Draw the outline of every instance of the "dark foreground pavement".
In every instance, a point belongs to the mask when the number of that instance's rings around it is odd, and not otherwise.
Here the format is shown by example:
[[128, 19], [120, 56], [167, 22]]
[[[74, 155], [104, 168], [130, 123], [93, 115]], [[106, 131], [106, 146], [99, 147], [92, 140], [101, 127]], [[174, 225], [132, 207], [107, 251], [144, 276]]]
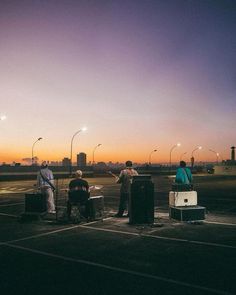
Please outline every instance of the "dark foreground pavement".
[[[119, 188], [108, 179], [99, 181], [107, 186], [104, 190], [106, 210], [104, 221], [76, 224], [60, 224], [51, 216], [46, 216], [45, 219], [23, 224], [18, 221], [18, 216], [24, 209], [24, 194], [2, 194], [0, 201], [0, 221], [1, 225], [0, 252], [0, 259], [1, 263], [0, 276], [1, 294], [169, 294], [236, 294], [236, 284], [235, 280], [236, 266], [236, 217], [230, 212], [220, 214], [218, 205], [217, 211], [210, 207], [206, 220], [203, 224], [191, 224], [170, 220], [168, 216], [166, 195], [167, 191], [163, 182], [159, 182], [158, 191], [160, 198], [155, 200], [160, 206], [156, 208], [155, 221], [160, 227], [145, 225], [129, 225], [127, 218], [113, 218], [112, 214], [117, 207]], [[205, 202], [211, 204], [212, 200], [210, 191], [210, 197], [206, 197]], [[234, 199], [228, 207], [233, 209]], [[62, 206], [64, 197], [59, 200]], [[224, 196], [220, 191], [220, 197]]]

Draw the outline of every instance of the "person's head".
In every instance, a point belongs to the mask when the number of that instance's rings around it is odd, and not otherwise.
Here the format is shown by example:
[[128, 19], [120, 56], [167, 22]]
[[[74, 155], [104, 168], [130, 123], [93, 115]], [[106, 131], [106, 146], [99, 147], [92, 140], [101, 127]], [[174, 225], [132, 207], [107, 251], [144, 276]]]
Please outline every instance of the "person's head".
[[83, 173], [82, 172], [81, 170], [77, 170], [75, 173], [75, 177], [77, 178], [81, 178]]
[[41, 165], [42, 170], [43, 169], [48, 167], [48, 165], [46, 161], [43, 161]]
[[184, 161], [180, 161], [180, 167], [186, 167], [186, 162]]
[[132, 161], [128, 160], [130, 161], [126, 161], [126, 163], [125, 163], [127, 168], [132, 168]]

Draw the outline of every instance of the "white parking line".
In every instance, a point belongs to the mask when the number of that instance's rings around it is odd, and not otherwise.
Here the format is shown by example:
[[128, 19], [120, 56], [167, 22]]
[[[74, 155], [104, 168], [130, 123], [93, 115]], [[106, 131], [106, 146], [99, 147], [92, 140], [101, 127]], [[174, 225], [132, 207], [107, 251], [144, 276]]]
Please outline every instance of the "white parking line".
[[55, 254], [48, 252], [37, 250], [26, 247], [15, 245], [14, 245], [7, 243], [2, 243], [2, 245], [21, 250], [49, 257], [54, 258], [65, 261], [82, 264], [88, 265], [93, 267], [105, 269], [106, 270], [118, 272], [126, 274], [155, 280], [165, 282], [165, 283], [177, 285], [185, 287], [209, 292], [214, 294], [227, 295], [234, 295], [231, 293], [227, 292], [216, 289], [206, 287], [194, 284], [187, 283], [185, 282], [167, 278], [150, 274], [140, 272], [121, 268], [107, 265], [86, 260], [81, 259], [77, 259], [64, 256]]
[[236, 246], [227, 245], [223, 244], [214, 243], [206, 242], [191, 240], [176, 238], [165, 237], [156, 235], [134, 233], [130, 232], [121, 231], [109, 229], [99, 228], [93, 227], [89, 225], [84, 226], [84, 225], [79, 226], [81, 227], [85, 227], [90, 229], [93, 230], [108, 232], [122, 234], [150, 238], [162, 240], [172, 241], [179, 242], [188, 243], [206, 246], [218, 247], [225, 248], [236, 249]]
[[5, 216], [10, 217], [18, 218], [18, 215], [9, 214], [1, 213], [0, 214], [1, 216]]
[[204, 221], [204, 223], [213, 224], [221, 225], [232, 226], [236, 226], [236, 223], [224, 223], [218, 222], [208, 221]]
[[[109, 232], [114, 233], [128, 235], [137, 236], [156, 239], [162, 240], [179, 242], [183, 243], [187, 243], [205, 246], [218, 247], [223, 248], [236, 249], [236, 246], [229, 245], [216, 243], [207, 242], [192, 240], [177, 238], [166, 237], [162, 236], [154, 235], [151, 234], [155, 231], [154, 230], [150, 232], [150, 234], [137, 233], [116, 230], [104, 228], [100, 228], [91, 226], [91, 224], [96, 223], [98, 223], [101, 220], [91, 222], [82, 225], [80, 224], [66, 228], [61, 229], [37, 235], [35, 235], [16, 240], [8, 241], [8, 243], [12, 242], [16, 242], [44, 236], [56, 233], [61, 232], [79, 227], [82, 228], [86, 228], [97, 231]], [[12, 215], [3, 213], [0, 213], [2, 215], [16, 217], [16, 215]], [[112, 219], [112, 217], [109, 217], [102, 220], [107, 220]], [[0, 205], [1, 207], [8, 206], [6, 205]], [[18, 206], [19, 203], [14, 204]]]
[[0, 207], [4, 207], [15, 206], [25, 204], [24, 202], [17, 202], [19, 203], [16, 203], [4, 204], [5, 205], [1, 204]]

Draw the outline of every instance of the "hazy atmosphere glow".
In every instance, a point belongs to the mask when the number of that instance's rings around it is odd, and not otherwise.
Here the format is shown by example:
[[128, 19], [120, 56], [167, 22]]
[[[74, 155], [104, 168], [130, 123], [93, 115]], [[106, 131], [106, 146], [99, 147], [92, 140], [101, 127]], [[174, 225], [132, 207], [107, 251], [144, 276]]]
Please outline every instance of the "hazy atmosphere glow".
[[1, 157], [0, 162], [21, 162], [23, 158], [30, 157], [32, 144], [40, 137], [44, 138], [35, 145], [35, 154], [42, 160], [60, 160], [64, 157], [69, 157], [71, 136], [80, 128], [87, 126], [87, 131], [80, 134], [74, 139], [74, 153], [84, 152], [88, 154], [88, 160], [92, 160], [93, 149], [99, 143], [103, 144], [96, 153], [96, 161], [124, 161], [128, 159], [140, 162], [147, 162], [149, 153], [158, 146], [158, 151], [152, 155], [152, 162], [168, 162], [170, 148], [179, 141], [182, 146], [174, 150], [172, 157], [173, 161], [178, 161], [180, 155], [186, 152], [185, 159], [189, 159], [194, 148], [200, 144], [203, 148], [195, 153], [196, 161], [214, 161], [215, 156], [209, 149], [217, 150], [224, 159], [229, 158], [230, 146], [235, 145], [236, 83], [236, 1], [218, 0], [108, 0], [6, 1], [2, 0], [0, 4], [0, 77], [1, 84], [0, 99], [0, 114], [6, 115], [6, 119], [0, 121], [0, 145]]

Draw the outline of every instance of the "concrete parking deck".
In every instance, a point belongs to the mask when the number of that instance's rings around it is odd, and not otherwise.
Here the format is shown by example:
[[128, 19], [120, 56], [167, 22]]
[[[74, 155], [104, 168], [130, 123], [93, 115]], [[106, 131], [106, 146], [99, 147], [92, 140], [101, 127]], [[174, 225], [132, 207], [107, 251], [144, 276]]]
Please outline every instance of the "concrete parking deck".
[[[168, 211], [161, 199], [156, 201], [164, 205], [160, 208], [156, 207], [155, 218], [156, 225], [130, 225], [127, 218], [116, 218], [112, 217], [117, 206], [119, 187], [106, 180], [105, 196], [107, 193], [106, 210], [104, 220], [77, 224], [63, 224], [56, 221], [54, 216], [45, 216], [45, 219], [27, 223], [20, 223], [18, 217], [24, 210], [24, 191], [17, 194], [2, 194], [0, 201], [0, 219], [1, 225], [0, 252], [1, 266], [0, 277], [2, 294], [53, 294], [167, 294], [236, 294], [236, 286], [234, 278], [236, 271], [236, 217], [232, 214], [220, 214], [211, 210], [207, 214], [205, 222], [200, 224], [183, 223], [169, 219]], [[62, 205], [65, 198], [61, 195], [58, 202]]]

